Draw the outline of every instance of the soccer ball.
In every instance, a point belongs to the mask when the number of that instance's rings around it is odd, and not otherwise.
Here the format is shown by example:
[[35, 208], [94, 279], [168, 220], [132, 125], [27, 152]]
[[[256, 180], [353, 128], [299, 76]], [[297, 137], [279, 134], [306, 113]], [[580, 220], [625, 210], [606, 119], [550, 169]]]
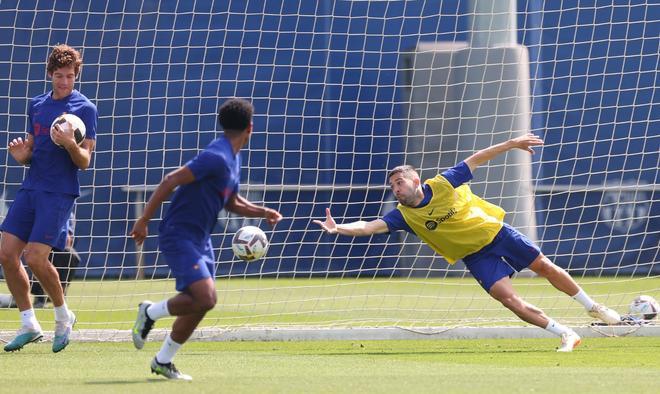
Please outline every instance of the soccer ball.
[[[83, 121], [77, 116], [73, 114], [62, 114], [55, 119], [51, 125], [51, 132], [55, 125], [58, 125], [66, 131], [68, 130], [72, 130], [77, 144], [81, 145], [85, 138], [86, 132], [86, 127]], [[53, 140], [56, 145], [61, 146]], [[51, 140], [52, 138], [52, 132], [51, 134]]]
[[234, 236], [232, 242], [232, 249], [236, 257], [237, 257], [245, 261], [252, 261], [257, 260], [264, 256], [268, 250], [269, 244], [268, 240], [264, 232], [260, 228], [253, 226], [245, 226], [238, 230]]
[[656, 300], [653, 297], [645, 295], [640, 295], [633, 300], [629, 307], [629, 311], [630, 315], [638, 319], [647, 320], [652, 320], [656, 318], [658, 313], [660, 310], [660, 306]]

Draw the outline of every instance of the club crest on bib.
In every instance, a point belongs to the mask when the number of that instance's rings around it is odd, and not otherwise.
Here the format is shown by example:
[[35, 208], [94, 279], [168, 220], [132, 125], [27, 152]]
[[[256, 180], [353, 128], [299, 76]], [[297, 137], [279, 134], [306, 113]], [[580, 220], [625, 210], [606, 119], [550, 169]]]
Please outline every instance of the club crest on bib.
[[425, 222], [425, 227], [429, 230], [434, 230], [437, 228], [438, 224], [437, 222], [432, 220], [429, 220]]

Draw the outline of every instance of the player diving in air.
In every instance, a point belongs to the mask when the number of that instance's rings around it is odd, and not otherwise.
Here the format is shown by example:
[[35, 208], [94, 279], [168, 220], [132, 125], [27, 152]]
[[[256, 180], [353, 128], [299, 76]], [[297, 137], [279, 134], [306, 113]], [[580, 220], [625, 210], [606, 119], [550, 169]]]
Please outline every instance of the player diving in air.
[[546, 279], [557, 289], [567, 294], [584, 306], [589, 315], [609, 324], [616, 324], [621, 321], [618, 313], [593, 301], [563, 268], [556, 265], [543, 254], [538, 247], [524, 235], [504, 222], [505, 211], [500, 207], [487, 202], [473, 194], [466, 183], [472, 179], [474, 171], [481, 165], [501, 154], [513, 149], [519, 149], [534, 153], [532, 147], [542, 145], [544, 141], [532, 134], [527, 134], [479, 151], [453, 167], [422, 183], [418, 174], [412, 166], [406, 165], [396, 167], [389, 173], [388, 178], [392, 191], [399, 203], [397, 207], [380, 219], [337, 224], [327, 207], [325, 221], [314, 220], [325, 232], [350, 236], [365, 236], [402, 230], [415, 234], [452, 264], [461, 258], [471, 274], [488, 293], [523, 320], [561, 337], [561, 344], [557, 351], [570, 353], [580, 342], [580, 337], [571, 329], [555, 321], [538, 308], [523, 300], [513, 288], [511, 278], [514, 272], [527, 268]]

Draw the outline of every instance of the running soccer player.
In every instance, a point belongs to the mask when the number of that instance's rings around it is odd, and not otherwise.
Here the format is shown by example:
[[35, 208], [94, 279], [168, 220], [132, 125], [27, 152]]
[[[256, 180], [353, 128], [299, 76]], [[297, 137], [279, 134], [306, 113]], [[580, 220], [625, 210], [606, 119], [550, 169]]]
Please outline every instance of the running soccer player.
[[191, 380], [191, 376], [179, 372], [172, 361], [178, 350], [190, 337], [207, 312], [215, 306], [217, 297], [214, 281], [215, 275], [215, 259], [210, 237], [219, 213], [223, 209], [243, 216], [264, 218], [273, 226], [283, 218], [277, 210], [255, 205], [239, 195], [241, 157], [239, 152], [248, 142], [252, 132], [253, 105], [247, 101], [240, 99], [229, 99], [219, 109], [218, 120], [224, 131], [224, 135], [211, 142], [203, 151], [183, 166], [165, 176], [146, 204], [142, 217], [137, 220], [130, 234], [139, 246], [147, 236], [147, 224], [159, 207], [178, 186], [169, 207], [159, 227], [159, 247], [176, 281], [177, 296], [154, 303], [147, 301], [140, 302], [132, 336], [134, 347], [142, 349], [146, 339], [156, 320], [168, 316], [176, 316], [172, 329], [151, 363], [151, 372], [170, 379]]
[[[82, 58], [78, 51], [66, 45], [57, 45], [50, 54], [47, 63], [47, 75], [52, 81], [52, 91], [33, 98], [30, 102], [28, 113], [30, 126], [26, 139], [16, 138], [9, 142], [8, 150], [12, 157], [20, 164], [30, 167], [1, 227], [0, 258], [7, 284], [20, 312], [22, 325], [14, 339], [4, 347], [4, 351], [15, 351], [32, 342], [40, 340], [43, 336], [41, 327], [35, 316], [29, 295], [29, 282], [27, 273], [20, 261], [21, 255], [54, 304], [55, 328], [52, 351], [59, 352], [68, 345], [71, 332], [76, 320], [74, 313], [68, 309], [57, 271], [48, 259], [52, 248], [64, 249], [67, 237], [67, 224], [75, 200], [80, 194], [78, 171], [89, 167], [95, 144], [97, 121], [97, 108], [87, 97], [73, 88], [82, 66]], [[62, 113], [76, 114], [86, 125], [86, 137], [79, 147], [72, 132], [57, 125], [51, 130], [51, 123]]]
[[331, 234], [360, 236], [404, 230], [415, 234], [452, 264], [461, 258], [473, 276], [488, 293], [523, 320], [561, 337], [561, 344], [556, 351], [570, 353], [580, 342], [580, 337], [571, 329], [553, 320], [541, 310], [525, 301], [515, 292], [510, 279], [514, 272], [527, 268], [549, 281], [554, 287], [570, 296], [583, 305], [590, 316], [598, 318], [608, 324], [617, 324], [621, 321], [618, 313], [593, 301], [578, 285], [566, 271], [549, 260], [532, 241], [503, 221], [505, 213], [503, 209], [487, 202], [473, 194], [465, 183], [472, 179], [473, 172], [481, 165], [501, 154], [512, 149], [520, 149], [533, 153], [533, 146], [543, 145], [543, 141], [535, 135], [527, 134], [479, 151], [454, 167], [422, 183], [418, 174], [412, 166], [405, 165], [394, 168], [388, 175], [390, 185], [399, 205], [381, 219], [337, 224], [327, 208], [325, 221], [314, 220], [322, 229]]

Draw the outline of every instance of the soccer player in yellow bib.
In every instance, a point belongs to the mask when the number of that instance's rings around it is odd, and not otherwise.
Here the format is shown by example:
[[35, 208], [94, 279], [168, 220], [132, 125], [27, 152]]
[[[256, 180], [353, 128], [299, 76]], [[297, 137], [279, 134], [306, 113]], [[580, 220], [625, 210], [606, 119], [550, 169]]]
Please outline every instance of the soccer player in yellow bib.
[[565, 270], [549, 260], [531, 240], [503, 221], [505, 210], [474, 195], [465, 183], [472, 179], [473, 172], [481, 165], [501, 154], [513, 149], [519, 149], [534, 153], [532, 147], [542, 145], [544, 141], [532, 134], [527, 134], [479, 151], [454, 167], [422, 183], [418, 174], [412, 166], [405, 165], [394, 168], [388, 175], [389, 183], [398, 202], [398, 207], [380, 219], [340, 224], [336, 223], [328, 208], [325, 221], [314, 220], [325, 232], [350, 236], [365, 236], [402, 230], [414, 233], [451, 264], [461, 259], [474, 277], [488, 293], [523, 320], [561, 337], [561, 344], [556, 351], [571, 352], [580, 342], [580, 337], [571, 329], [555, 321], [538, 308], [525, 301], [515, 292], [510, 277], [517, 271], [528, 268], [540, 276], [546, 278], [554, 287], [570, 296], [583, 305], [590, 316], [597, 318], [608, 324], [616, 324], [621, 321], [618, 313], [593, 301]]

